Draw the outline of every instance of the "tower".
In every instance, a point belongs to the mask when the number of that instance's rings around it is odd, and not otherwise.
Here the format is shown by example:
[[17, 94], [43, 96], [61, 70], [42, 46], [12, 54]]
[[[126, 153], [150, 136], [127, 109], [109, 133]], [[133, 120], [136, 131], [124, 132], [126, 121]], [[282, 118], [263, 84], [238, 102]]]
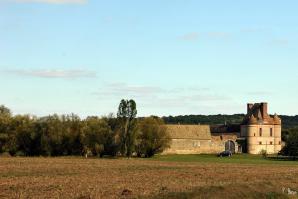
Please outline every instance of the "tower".
[[267, 154], [273, 154], [278, 153], [281, 149], [281, 120], [276, 114], [272, 118], [268, 113], [268, 103], [259, 103], [253, 104], [249, 103], [247, 106], [247, 114], [241, 126], [241, 134], [240, 132], [241, 137], [245, 138], [247, 143], [247, 152], [250, 154], [259, 154], [262, 150], [266, 150]]

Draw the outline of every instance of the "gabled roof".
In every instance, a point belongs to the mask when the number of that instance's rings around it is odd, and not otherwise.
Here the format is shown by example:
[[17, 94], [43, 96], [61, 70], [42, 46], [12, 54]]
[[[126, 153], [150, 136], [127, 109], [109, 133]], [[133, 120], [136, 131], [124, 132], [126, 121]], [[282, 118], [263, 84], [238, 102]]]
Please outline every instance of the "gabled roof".
[[190, 139], [207, 140], [211, 140], [211, 136], [210, 127], [209, 125], [166, 125], [168, 133], [172, 139]]

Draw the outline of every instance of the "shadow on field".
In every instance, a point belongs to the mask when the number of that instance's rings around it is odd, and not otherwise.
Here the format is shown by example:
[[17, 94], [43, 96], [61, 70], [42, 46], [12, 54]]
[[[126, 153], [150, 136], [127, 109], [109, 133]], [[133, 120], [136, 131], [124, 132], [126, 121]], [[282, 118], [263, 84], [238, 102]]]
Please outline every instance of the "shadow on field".
[[161, 193], [155, 196], [151, 197], [148, 198], [153, 199], [157, 199], [161, 198], [166, 199], [190, 199], [213, 198], [229, 198], [234, 199], [243, 198], [268, 199], [266, 198], [275, 199], [285, 199], [289, 198], [287, 195], [280, 192], [273, 191], [269, 189], [261, 189], [254, 186], [252, 187], [247, 186], [243, 185], [238, 186], [234, 186], [230, 185], [232, 186], [218, 186], [202, 187], [191, 190], [193, 191], [185, 192], [175, 192]]
[[271, 157], [267, 157], [266, 159], [274, 161], [298, 161], [298, 157], [293, 156], [295, 157], [285, 156], [269, 156]]

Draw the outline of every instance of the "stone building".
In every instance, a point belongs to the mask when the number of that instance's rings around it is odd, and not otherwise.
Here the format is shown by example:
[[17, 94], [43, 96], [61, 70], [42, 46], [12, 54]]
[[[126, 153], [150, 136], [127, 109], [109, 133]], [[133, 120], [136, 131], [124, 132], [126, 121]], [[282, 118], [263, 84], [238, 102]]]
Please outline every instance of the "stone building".
[[262, 150], [266, 150], [268, 154], [273, 154], [278, 153], [281, 149], [281, 119], [275, 114], [272, 118], [267, 111], [268, 107], [268, 103], [258, 103], [254, 104], [247, 104], [247, 114], [241, 126], [241, 132], [240, 137], [245, 138], [247, 146], [247, 153], [254, 154], [259, 154]]
[[281, 149], [281, 119], [275, 114], [272, 118], [267, 112], [268, 103], [259, 103], [255, 104], [247, 104], [247, 114], [241, 124], [233, 125], [217, 125], [213, 126], [207, 125], [167, 125], [167, 130], [172, 140], [170, 147], [163, 154], [205, 154], [218, 153], [228, 149], [234, 153], [239, 153], [246, 152], [252, 154], [259, 154], [262, 150], [266, 150], [268, 154], [278, 153]]
[[211, 129], [209, 125], [167, 125], [167, 129], [170, 136], [172, 140], [171, 145], [163, 154], [205, 154], [218, 153], [224, 150], [230, 150], [235, 153], [238, 146], [237, 141], [236, 143], [237, 138], [237, 134], [231, 133], [220, 133], [212, 134], [210, 130]]

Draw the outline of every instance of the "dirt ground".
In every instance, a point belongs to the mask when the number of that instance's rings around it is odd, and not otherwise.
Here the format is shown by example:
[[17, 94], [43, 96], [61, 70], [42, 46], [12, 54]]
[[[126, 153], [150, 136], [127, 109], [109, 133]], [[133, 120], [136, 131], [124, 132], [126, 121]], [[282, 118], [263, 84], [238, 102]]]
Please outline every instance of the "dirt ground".
[[79, 198], [83, 199], [92, 198], [288, 198], [286, 197], [294, 198], [298, 195], [288, 195], [287, 190], [298, 191], [298, 165], [248, 164], [212, 163], [192, 162], [170, 162], [154, 160], [136, 159], [95, 159], [73, 158], [0, 158], [0, 198]]

